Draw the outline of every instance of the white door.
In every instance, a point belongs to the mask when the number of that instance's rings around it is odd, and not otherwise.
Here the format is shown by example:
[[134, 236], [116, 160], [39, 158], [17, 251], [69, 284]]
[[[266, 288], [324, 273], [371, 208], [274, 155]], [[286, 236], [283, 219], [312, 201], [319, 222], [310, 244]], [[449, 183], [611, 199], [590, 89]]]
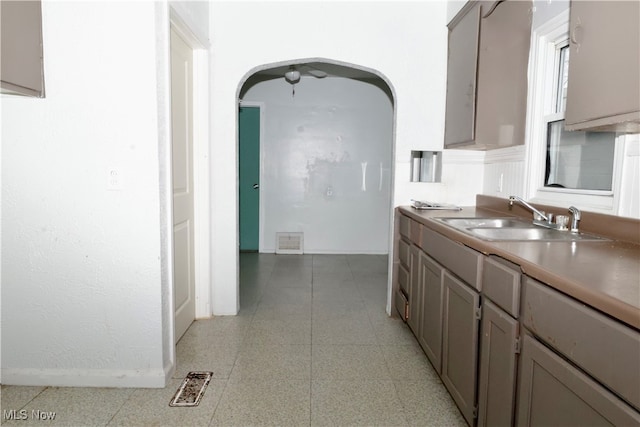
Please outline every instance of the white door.
[[193, 161], [192, 150], [193, 146], [192, 133], [193, 50], [172, 27], [171, 32], [171, 100], [172, 122], [173, 215], [174, 262], [175, 341], [179, 340], [195, 318], [194, 241], [194, 220]]

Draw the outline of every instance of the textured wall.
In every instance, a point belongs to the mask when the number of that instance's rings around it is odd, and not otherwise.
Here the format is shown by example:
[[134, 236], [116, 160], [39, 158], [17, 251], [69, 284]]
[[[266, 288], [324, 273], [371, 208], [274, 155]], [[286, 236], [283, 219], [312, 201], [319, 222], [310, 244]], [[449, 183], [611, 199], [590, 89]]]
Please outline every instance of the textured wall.
[[264, 212], [263, 237], [264, 251], [274, 252], [276, 232], [304, 232], [304, 248], [306, 253], [388, 253], [388, 241], [391, 177], [393, 108], [391, 102], [381, 89], [373, 85], [350, 79], [304, 77], [297, 85], [294, 98], [291, 85], [282, 78], [259, 83], [248, 91], [243, 100], [264, 101], [265, 135], [263, 143], [261, 193]]
[[[43, 2], [46, 99], [2, 97], [2, 383], [113, 386], [164, 386], [169, 351], [162, 352], [168, 337], [167, 305], [163, 306], [161, 268], [159, 178], [159, 128], [167, 127], [158, 118], [156, 67], [156, 5], [149, 2]], [[107, 190], [108, 170], [116, 167], [122, 178], [121, 190]]]

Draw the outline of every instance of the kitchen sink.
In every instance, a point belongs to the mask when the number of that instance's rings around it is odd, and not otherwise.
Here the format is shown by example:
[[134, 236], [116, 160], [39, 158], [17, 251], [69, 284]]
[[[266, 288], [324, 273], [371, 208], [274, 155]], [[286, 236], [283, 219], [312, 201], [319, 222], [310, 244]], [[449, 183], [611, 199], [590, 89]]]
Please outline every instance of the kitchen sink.
[[470, 218], [453, 217], [449, 218], [437, 218], [437, 220], [441, 221], [455, 228], [461, 228], [465, 229], [470, 228], [531, 228], [536, 227], [532, 222], [528, 222], [514, 218], [475, 218], [477, 217]]
[[437, 218], [435, 219], [465, 233], [484, 240], [495, 241], [606, 241], [607, 239], [584, 233], [572, 233], [566, 230], [559, 230], [551, 228], [547, 228], [522, 220], [515, 218], [475, 218], [450, 217], [448, 218]]

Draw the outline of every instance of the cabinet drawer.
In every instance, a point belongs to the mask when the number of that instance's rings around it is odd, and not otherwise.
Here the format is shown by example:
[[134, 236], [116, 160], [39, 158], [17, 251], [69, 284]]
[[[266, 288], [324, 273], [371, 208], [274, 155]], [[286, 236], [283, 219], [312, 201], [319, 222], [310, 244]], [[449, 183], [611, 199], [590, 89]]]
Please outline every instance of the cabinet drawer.
[[636, 408], [640, 410], [640, 370], [637, 365], [640, 358], [640, 333], [562, 294], [547, 286], [527, 277], [524, 283], [523, 313], [524, 325], [531, 331], [588, 373], [605, 385]]
[[484, 262], [482, 276], [482, 286], [483, 294], [501, 308], [517, 319], [518, 318], [520, 302], [520, 285], [521, 275], [519, 267], [505, 260], [494, 257], [485, 257]]
[[421, 247], [422, 235], [421, 236], [422, 225], [418, 222], [404, 215], [400, 214], [399, 217], [399, 234], [409, 241]]
[[426, 227], [422, 227], [422, 247], [426, 253], [477, 290], [481, 290], [481, 276], [483, 256], [482, 254], [463, 245], [453, 241], [442, 235]]
[[407, 239], [410, 239], [410, 227], [411, 219], [408, 217], [403, 215], [399, 215], [399, 234]]
[[409, 273], [407, 269], [401, 265], [399, 265], [398, 268], [398, 280], [399, 288], [406, 294], [404, 295], [409, 295], [409, 282], [410, 278]]
[[422, 248], [422, 230], [423, 226], [418, 222], [413, 220], [411, 220], [410, 225], [410, 238], [411, 242], [421, 248]]
[[409, 269], [410, 246], [407, 242], [402, 239], [400, 239], [398, 245], [398, 252], [399, 260], [406, 269]]

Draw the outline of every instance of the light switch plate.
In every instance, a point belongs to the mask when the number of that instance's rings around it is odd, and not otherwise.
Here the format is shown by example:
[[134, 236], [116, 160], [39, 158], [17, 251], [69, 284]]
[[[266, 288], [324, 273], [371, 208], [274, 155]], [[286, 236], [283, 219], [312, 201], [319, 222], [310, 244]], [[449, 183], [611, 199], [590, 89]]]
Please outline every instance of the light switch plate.
[[107, 190], [114, 191], [120, 191], [124, 189], [124, 180], [122, 172], [120, 168], [115, 167], [111, 167], [107, 169]]

